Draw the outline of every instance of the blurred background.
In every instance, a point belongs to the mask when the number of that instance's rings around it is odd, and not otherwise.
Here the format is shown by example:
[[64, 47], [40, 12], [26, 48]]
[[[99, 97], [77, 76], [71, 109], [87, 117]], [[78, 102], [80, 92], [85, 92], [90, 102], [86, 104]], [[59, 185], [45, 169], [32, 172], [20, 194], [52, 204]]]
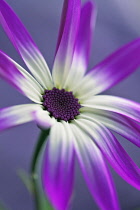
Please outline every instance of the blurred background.
[[[18, 175], [19, 169], [24, 169], [25, 171], [29, 171], [31, 157], [39, 134], [39, 130], [34, 123], [29, 123], [4, 132], [0, 134], [0, 202], [3, 202], [9, 210], [34, 210], [33, 202], [32, 199]], [[97, 20], [93, 42], [91, 57], [89, 65], [89, 69], [91, 68], [116, 49], [130, 41], [140, 36], [140, 0], [129, 1], [131, 0], [97, 0], [98, 12]], [[32, 36], [47, 61], [51, 70], [52, 67], [54, 54], [62, 6], [63, 0], [42, 0], [38, 1], [32, 0], [7, 0], [7, 1], [18, 15]], [[122, 210], [136, 210], [140, 209], [140, 192], [139, 192], [123, 180], [111, 169], [115, 182], [121, 207]], [[98, 209], [95, 203], [92, 199], [87, 189], [79, 169], [77, 165], [74, 197], [73, 200], [72, 210], [96, 210]], [[128, 98], [140, 102], [140, 69], [124, 81], [105, 93]], [[30, 101], [8, 85], [5, 81], [0, 80], [0, 108], [18, 104], [27, 103]], [[0, 48], [21, 65], [26, 68], [16, 51], [1, 28], [0, 29]], [[140, 154], [138, 148], [137, 148], [125, 139], [118, 136], [118, 139], [136, 163], [140, 166]]]

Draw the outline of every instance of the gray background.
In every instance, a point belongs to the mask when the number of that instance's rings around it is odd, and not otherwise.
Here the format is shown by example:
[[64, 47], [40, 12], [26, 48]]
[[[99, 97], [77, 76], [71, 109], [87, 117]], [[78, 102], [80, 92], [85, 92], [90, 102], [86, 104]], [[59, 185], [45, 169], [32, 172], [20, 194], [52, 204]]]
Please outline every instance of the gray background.
[[[26, 189], [17, 175], [17, 171], [20, 169], [28, 170], [34, 146], [36, 142], [39, 131], [34, 123], [29, 123], [4, 132], [0, 134], [0, 199], [7, 205], [8, 209], [15, 210], [30, 210], [34, 209], [32, 200]], [[140, 36], [140, 0], [129, 1], [131, 0], [97, 0], [98, 10], [98, 14], [93, 45], [89, 68], [90, 68], [116, 49], [122, 45]], [[32, 0], [7, 0], [21, 19], [37, 44], [39, 48], [45, 57], [51, 69], [52, 66], [53, 58], [56, 42], [62, 5], [63, 1], [61, 0], [38, 0], [40, 1]], [[136, 210], [140, 205], [140, 192], [129, 185], [123, 180], [112, 170], [113, 175], [116, 185], [122, 210]], [[140, 72], [139, 70], [120, 84], [114, 87], [105, 93], [125, 97], [140, 102]], [[72, 210], [94, 210], [98, 209], [91, 197], [84, 182], [79, 169], [77, 169], [76, 178], [76, 183], [74, 200]], [[18, 104], [27, 103], [30, 101], [20, 94], [4, 81], [0, 80], [0, 107], [3, 107]], [[0, 48], [4, 51], [19, 63], [25, 67], [25, 66], [15, 50], [9, 41], [1, 28], [0, 29]], [[123, 146], [137, 164], [140, 166], [140, 155], [138, 149], [126, 140], [120, 137], [118, 137]]]

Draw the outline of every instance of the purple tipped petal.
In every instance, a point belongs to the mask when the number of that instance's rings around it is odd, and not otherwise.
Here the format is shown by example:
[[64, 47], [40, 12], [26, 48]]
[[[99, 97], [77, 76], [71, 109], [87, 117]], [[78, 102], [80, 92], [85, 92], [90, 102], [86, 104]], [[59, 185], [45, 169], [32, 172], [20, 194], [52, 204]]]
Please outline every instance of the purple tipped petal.
[[80, 22], [76, 44], [74, 51], [71, 68], [68, 74], [64, 85], [63, 88], [67, 87], [70, 89], [74, 87], [77, 82], [78, 81], [83, 77], [87, 69], [88, 64], [90, 55], [91, 41], [91, 40], [93, 37], [94, 28], [96, 19], [96, 5], [91, 2], [86, 2], [82, 8], [81, 11]]
[[2, 131], [9, 128], [34, 120], [33, 115], [33, 114], [36, 110], [40, 108], [40, 106], [39, 105], [31, 104], [26, 104], [24, 105], [18, 105], [1, 109], [0, 110], [0, 131]]
[[127, 99], [122, 98], [114, 96], [104, 95], [100, 95], [93, 97], [83, 103], [85, 104], [80, 104], [83, 106], [95, 109], [99, 109], [104, 110], [115, 112], [119, 114], [125, 115], [125, 116], [137, 121], [140, 122], [140, 104]]
[[[94, 2], [86, 2], [82, 8], [81, 10], [80, 23], [77, 39], [75, 48], [74, 53], [73, 61], [75, 65], [75, 69], [77, 69], [77, 65], [78, 66], [84, 69], [84, 71], [86, 71], [88, 66], [90, 53], [91, 45], [91, 41], [93, 37], [94, 28], [96, 19], [96, 15], [97, 11], [96, 10], [96, 6], [92, 3]], [[81, 70], [82, 72], [82, 69]]]
[[130, 141], [137, 146], [140, 147], [140, 125], [136, 123], [132, 120], [124, 116], [113, 112], [98, 110], [97, 109], [93, 111], [93, 109], [84, 108], [82, 109], [83, 115], [82, 113], [80, 117], [86, 119], [92, 120], [96, 120], [98, 121], [110, 129], [116, 132], [122, 136]]
[[109, 88], [115, 85], [121, 81], [136, 70], [140, 65], [140, 39], [137, 39], [124, 46], [115, 52], [100, 63], [91, 70], [88, 74], [88, 75], [94, 79], [96, 83], [96, 87], [93, 91], [94, 94], [97, 94], [108, 89]]
[[42, 90], [41, 86], [35, 81], [33, 77], [26, 72], [26, 71], [10, 58], [5, 54], [1, 51], [0, 52], [0, 77], [1, 77], [7, 81], [12, 85], [19, 91], [23, 94], [25, 95], [33, 101], [39, 103], [41, 103], [40, 102], [42, 98], [41, 92]]
[[59, 87], [60, 87], [65, 80], [66, 77], [70, 69], [73, 55], [74, 51], [75, 44], [77, 36], [80, 18], [80, 13], [81, 7], [80, 0], [65, 0], [64, 2], [62, 15], [61, 19], [61, 23], [57, 46], [56, 53], [53, 70], [53, 78], [56, 86]]
[[73, 188], [74, 168], [74, 155], [73, 146], [71, 140], [67, 134], [67, 132], [62, 124], [63, 123], [57, 123], [52, 127], [49, 140], [48, 140], [44, 159], [43, 172], [42, 170], [43, 175], [42, 177], [44, 189], [54, 208], [58, 210], [67, 210], [71, 196]]
[[136, 70], [140, 65], [140, 39], [137, 39], [121, 48], [107, 58], [102, 62], [96, 66], [90, 71], [87, 74], [83, 79], [75, 83], [75, 84], [72, 90], [76, 95], [78, 95], [79, 99], [84, 100], [88, 99], [94, 95], [95, 95], [104, 91], [113, 86], [125, 78]]
[[0, 52], [0, 76], [4, 79], [5, 79], [14, 86], [21, 92], [22, 92], [20, 85], [18, 82], [20, 80], [25, 80], [24, 76], [23, 76], [13, 64], [10, 60], [8, 56], [1, 51]]
[[0, 3], [0, 21], [3, 27], [9, 38], [17, 50], [32, 73], [40, 83], [41, 84], [45, 87], [52, 87], [52, 81], [50, 73], [47, 65], [43, 57], [35, 44], [26, 30], [21, 22], [9, 6], [5, 1], [1, 0]]
[[128, 155], [117, 140], [109, 130], [97, 121], [92, 122], [88, 120], [82, 120], [78, 119], [77, 124], [82, 127], [95, 142], [102, 152], [111, 165], [114, 169], [123, 179], [136, 188], [140, 190], [140, 170], [138, 167]]
[[76, 150], [76, 154], [78, 158], [84, 177], [88, 187], [93, 197], [97, 203], [100, 208], [100, 209], [107, 210], [116, 210], [120, 209], [118, 204], [118, 200], [116, 194], [116, 192], [112, 178], [107, 166], [102, 155], [102, 154], [98, 148], [85, 133], [80, 130], [77, 126], [73, 125], [71, 125], [71, 127], [74, 133], [76, 140], [76, 144], [75, 146]]

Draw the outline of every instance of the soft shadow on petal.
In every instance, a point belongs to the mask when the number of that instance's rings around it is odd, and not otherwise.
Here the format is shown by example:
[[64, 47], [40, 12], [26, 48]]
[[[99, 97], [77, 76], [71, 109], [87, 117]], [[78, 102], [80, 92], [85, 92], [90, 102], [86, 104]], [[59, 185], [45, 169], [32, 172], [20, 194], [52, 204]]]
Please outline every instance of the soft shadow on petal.
[[102, 154], [99, 149], [95, 144], [83, 131], [73, 124], [69, 124], [74, 134], [75, 138], [75, 148], [77, 157], [79, 161], [82, 172], [88, 187], [93, 197], [97, 203], [100, 208], [100, 209], [107, 210], [111, 209], [116, 210], [120, 209], [118, 203], [116, 192], [112, 178], [106, 163]]
[[72, 61], [74, 50], [75, 45], [77, 37], [80, 19], [81, 4], [80, 0], [65, 0], [64, 2], [60, 28], [58, 39], [56, 52], [53, 69], [52, 75], [53, 75], [54, 82], [56, 87], [61, 88], [62, 88], [65, 81], [68, 73], [70, 69]]
[[32, 73], [41, 85], [45, 88], [51, 88], [53, 87], [51, 75], [47, 65], [42, 55], [32, 39], [26, 30], [21, 22], [7, 3], [3, 0], [1, 0], [0, 3], [0, 21], [3, 27], [9, 38], [21, 56], [27, 66]]
[[88, 100], [84, 101], [84, 103], [80, 105], [90, 108], [105, 110], [118, 113], [119, 114], [121, 114], [138, 122], [140, 122], [140, 103], [135, 102], [130, 100], [119, 97], [107, 95], [98, 95], [93, 97]]
[[140, 190], [140, 170], [138, 167], [128, 155], [121, 145], [109, 130], [104, 126], [98, 122], [96, 121], [92, 122], [88, 120], [82, 119], [78, 119], [76, 122], [77, 125], [81, 127], [93, 140], [102, 152], [113, 168], [122, 178], [134, 187]]
[[74, 170], [74, 154], [73, 145], [71, 140], [67, 134], [67, 132], [65, 126], [61, 123], [56, 123], [51, 129], [50, 136], [47, 142], [45, 154], [44, 158], [44, 162], [42, 170], [42, 175], [43, 187], [46, 193], [54, 208], [58, 210], [67, 210], [72, 193], [73, 188]]
[[0, 52], [0, 76], [13, 86], [19, 91], [33, 101], [37, 103], [41, 103], [42, 97], [41, 92], [43, 92], [43, 90], [41, 87], [31, 75], [19, 65], [6, 55], [6, 54], [1, 51]]
[[82, 113], [80, 114], [79, 118], [87, 119], [91, 121], [97, 120], [98, 121], [110, 129], [114, 131], [130, 141], [131, 142], [137, 146], [140, 147], [140, 125], [134, 121], [120, 114], [112, 112], [101, 110], [84, 107], [81, 110]]
[[0, 131], [2, 131], [18, 125], [29, 122], [34, 120], [33, 115], [33, 114], [36, 110], [40, 109], [40, 105], [34, 104], [26, 104], [24, 105], [18, 105], [4, 108], [0, 109]]

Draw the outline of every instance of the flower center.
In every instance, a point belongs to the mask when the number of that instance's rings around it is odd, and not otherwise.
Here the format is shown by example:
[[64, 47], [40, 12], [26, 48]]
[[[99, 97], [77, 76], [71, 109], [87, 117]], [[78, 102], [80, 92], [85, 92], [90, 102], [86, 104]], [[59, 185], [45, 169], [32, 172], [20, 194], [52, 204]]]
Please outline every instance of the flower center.
[[44, 108], [50, 112], [50, 115], [55, 117], [56, 119], [61, 120], [67, 121], [72, 120], [78, 115], [80, 114], [79, 110], [81, 106], [78, 102], [78, 99], [74, 97], [73, 93], [72, 92], [68, 92], [64, 90], [65, 89], [60, 90], [56, 88], [51, 89], [53, 90], [46, 90], [44, 95], [43, 96], [43, 104]]

